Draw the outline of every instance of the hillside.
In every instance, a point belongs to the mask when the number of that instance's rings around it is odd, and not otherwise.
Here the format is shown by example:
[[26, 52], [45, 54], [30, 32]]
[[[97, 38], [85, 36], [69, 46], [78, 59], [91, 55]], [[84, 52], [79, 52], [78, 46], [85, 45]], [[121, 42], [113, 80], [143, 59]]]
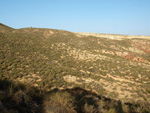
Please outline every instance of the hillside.
[[[47, 29], [41, 28], [30, 28], [14, 29], [4, 25], [0, 23], [0, 78], [9, 80], [13, 82], [19, 82], [25, 84], [29, 84], [39, 90], [51, 91], [57, 88], [59, 90], [68, 90], [75, 93], [80, 94], [83, 92], [93, 96], [96, 95], [102, 98], [109, 99], [113, 103], [121, 102], [124, 112], [150, 112], [150, 87], [149, 89], [150, 81], [150, 37], [143, 38], [142, 36], [126, 36], [122, 35], [120, 36], [126, 38], [119, 38], [120, 35], [106, 35], [104, 36], [86, 35], [82, 33], [74, 33], [62, 30]], [[110, 106], [106, 108], [104, 106], [102, 108], [109, 112]], [[96, 104], [96, 109], [101, 104]], [[100, 98], [95, 102], [100, 102]], [[81, 90], [72, 90], [77, 88]], [[112, 106], [112, 109], [116, 105]], [[115, 112], [120, 112], [116, 110]], [[91, 92], [90, 94], [87, 92]]]
[[136, 38], [143, 39], [150, 39], [150, 36], [143, 36], [131, 35], [127, 35], [113, 34], [108, 34], [94, 33], [82, 32], [78, 32], [75, 34], [79, 35], [90, 36], [100, 37], [112, 39], [118, 40], [125, 39], [132, 39]]

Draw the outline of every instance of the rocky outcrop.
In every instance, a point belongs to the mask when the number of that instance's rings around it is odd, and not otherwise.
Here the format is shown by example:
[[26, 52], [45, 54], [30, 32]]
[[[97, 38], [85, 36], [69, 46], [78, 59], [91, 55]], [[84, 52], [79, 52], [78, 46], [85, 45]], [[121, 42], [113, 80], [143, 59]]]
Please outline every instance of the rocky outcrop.
[[74, 33], [78, 35], [91, 36], [102, 37], [112, 39], [130, 39], [137, 38], [146, 39], [150, 39], [150, 36], [144, 36], [130, 35], [121, 35], [117, 34], [119, 35], [113, 34], [107, 34], [95, 33], [81, 32], [76, 32], [78, 33]]

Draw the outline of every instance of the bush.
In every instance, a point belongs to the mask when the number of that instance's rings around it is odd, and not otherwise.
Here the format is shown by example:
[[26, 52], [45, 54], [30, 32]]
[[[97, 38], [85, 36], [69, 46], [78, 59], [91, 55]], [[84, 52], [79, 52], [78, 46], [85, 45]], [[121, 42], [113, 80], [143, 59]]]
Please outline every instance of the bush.
[[93, 107], [95, 106], [91, 105], [85, 104], [84, 107], [84, 112], [87, 113], [97, 113], [97, 109]]
[[60, 92], [55, 92], [57, 93], [54, 93], [50, 96], [46, 98], [44, 102], [45, 110], [46, 113], [76, 113], [75, 109], [74, 111], [75, 108], [73, 103], [74, 101], [74, 99], [69, 93], [65, 92], [66, 93], [62, 92], [64, 93]]

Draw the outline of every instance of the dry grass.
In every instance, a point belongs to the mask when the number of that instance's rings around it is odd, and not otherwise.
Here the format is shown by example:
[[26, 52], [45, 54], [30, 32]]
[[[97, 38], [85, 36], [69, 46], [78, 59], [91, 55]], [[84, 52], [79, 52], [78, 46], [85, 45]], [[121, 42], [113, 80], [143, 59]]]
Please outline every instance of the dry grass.
[[74, 100], [74, 99], [69, 93], [65, 92], [66, 93], [62, 92], [64, 93], [60, 92], [56, 92], [58, 93], [54, 93], [50, 96], [46, 97], [46, 100], [44, 101], [45, 111], [47, 113], [75, 113], [77, 112], [73, 109], [75, 109], [73, 104]]

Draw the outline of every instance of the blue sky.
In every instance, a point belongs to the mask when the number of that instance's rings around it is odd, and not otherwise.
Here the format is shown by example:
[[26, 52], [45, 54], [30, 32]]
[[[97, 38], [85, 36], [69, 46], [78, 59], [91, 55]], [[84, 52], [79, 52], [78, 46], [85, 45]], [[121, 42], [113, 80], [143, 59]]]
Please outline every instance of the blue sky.
[[61, 29], [76, 32], [86, 32], [103, 33], [116, 34], [139, 35], [150, 35], [150, 0], [1, 0], [0, 3], [0, 23], [2, 23], [14, 28], [32, 27], [45, 28]]

